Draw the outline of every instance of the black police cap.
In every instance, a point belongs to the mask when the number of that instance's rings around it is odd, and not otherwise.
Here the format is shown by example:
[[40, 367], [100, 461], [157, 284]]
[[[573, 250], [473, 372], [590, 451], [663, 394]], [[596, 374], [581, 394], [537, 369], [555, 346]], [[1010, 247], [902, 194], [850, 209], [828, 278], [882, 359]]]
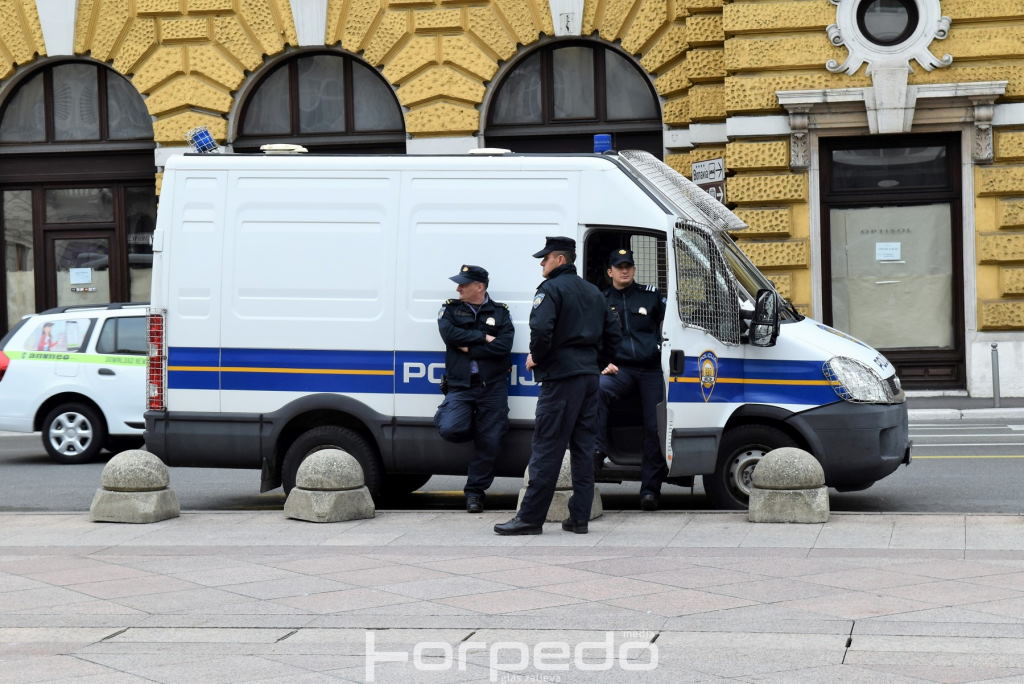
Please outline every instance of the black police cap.
[[532, 255], [535, 258], [542, 258], [546, 256], [551, 252], [556, 251], [561, 251], [575, 254], [576, 248], [576, 243], [574, 239], [562, 236], [547, 236], [544, 248]]
[[489, 281], [489, 274], [487, 270], [480, 266], [472, 265], [463, 265], [460, 269], [459, 273], [448, 278], [458, 284], [463, 285], [475, 282], [480, 282], [486, 285]]
[[627, 249], [619, 249], [611, 252], [608, 263], [610, 267], [624, 263], [635, 264], [635, 262], [632, 251]]

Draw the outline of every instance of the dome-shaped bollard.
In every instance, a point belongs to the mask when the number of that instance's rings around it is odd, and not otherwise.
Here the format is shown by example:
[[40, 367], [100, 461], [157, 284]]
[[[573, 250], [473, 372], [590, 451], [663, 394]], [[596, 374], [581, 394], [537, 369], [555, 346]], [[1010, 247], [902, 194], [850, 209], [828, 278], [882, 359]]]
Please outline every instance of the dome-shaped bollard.
[[[570, 517], [568, 505], [569, 500], [573, 493], [572, 486], [570, 453], [566, 450], [560, 469], [553, 498], [545, 519], [548, 522], [560, 522]], [[599, 489], [595, 484], [590, 520], [596, 519], [603, 514], [602, 498]], [[521, 505], [530, 480], [528, 467], [519, 494], [517, 504], [517, 512]]]
[[829, 521], [829, 500], [821, 464], [808, 452], [798, 448], [787, 447], [772, 450], [758, 463], [752, 474], [752, 484], [747, 519], [752, 522], [814, 523], [822, 523]]
[[176, 495], [169, 488], [169, 474], [167, 466], [156, 456], [144, 450], [128, 450], [115, 455], [104, 467], [101, 477], [101, 488], [97, 490], [90, 508], [90, 513], [92, 521], [130, 523], [152, 523], [180, 516], [180, 508]]
[[299, 467], [296, 476], [296, 485], [289, 494], [284, 507], [284, 514], [290, 518], [314, 522], [338, 522], [375, 517], [375, 507], [368, 489], [365, 485], [362, 467], [354, 457], [345, 451], [334, 449], [324, 449], [309, 455]]

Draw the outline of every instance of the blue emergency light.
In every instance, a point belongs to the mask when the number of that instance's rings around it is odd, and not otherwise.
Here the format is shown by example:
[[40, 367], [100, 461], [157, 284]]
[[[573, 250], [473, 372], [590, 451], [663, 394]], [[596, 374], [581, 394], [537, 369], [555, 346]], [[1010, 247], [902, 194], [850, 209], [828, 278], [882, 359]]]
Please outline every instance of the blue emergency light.
[[593, 137], [593, 149], [594, 153], [602, 153], [612, 149], [612, 138], [611, 134], [595, 134]]
[[205, 126], [193, 128], [187, 131], [185, 138], [195, 150], [196, 152], [201, 154], [215, 152], [218, 148], [217, 144], [209, 131]]

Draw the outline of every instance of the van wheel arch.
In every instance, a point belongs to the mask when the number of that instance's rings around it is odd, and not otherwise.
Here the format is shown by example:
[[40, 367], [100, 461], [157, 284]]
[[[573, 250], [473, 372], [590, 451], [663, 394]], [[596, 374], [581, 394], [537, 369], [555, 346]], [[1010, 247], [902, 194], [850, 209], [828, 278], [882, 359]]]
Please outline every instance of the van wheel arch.
[[367, 487], [375, 498], [379, 496], [384, 472], [379, 445], [365, 425], [355, 417], [339, 411], [329, 410], [318, 410], [298, 416], [286, 425], [278, 437], [275, 450], [275, 469], [281, 479], [282, 487], [287, 494], [294, 485], [297, 470], [306, 453], [296, 462], [297, 455], [292, 448], [302, 439], [311, 439], [310, 434], [321, 428], [337, 428], [333, 431], [321, 431], [323, 439], [344, 442], [335, 445], [353, 454], [363, 467]]
[[748, 504], [749, 476], [759, 460], [767, 452], [779, 447], [795, 447], [810, 451], [809, 445], [796, 429], [781, 420], [773, 420], [755, 416], [734, 416], [727, 424], [721, 439], [714, 473], [702, 476], [704, 488], [716, 508], [727, 509], [745, 509]]

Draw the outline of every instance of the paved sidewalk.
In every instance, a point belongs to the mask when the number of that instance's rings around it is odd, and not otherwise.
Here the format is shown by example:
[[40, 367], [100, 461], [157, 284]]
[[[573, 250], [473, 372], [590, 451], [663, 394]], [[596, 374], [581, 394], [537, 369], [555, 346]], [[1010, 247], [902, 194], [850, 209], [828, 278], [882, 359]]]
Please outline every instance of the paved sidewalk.
[[[497, 537], [489, 529], [508, 513], [380, 512], [374, 520], [322, 525], [288, 520], [278, 511], [183, 514], [179, 519], [141, 526], [90, 523], [84, 514], [0, 514], [0, 682], [366, 682], [367, 629], [378, 651], [409, 656], [418, 642], [436, 642], [415, 655], [434, 671], [415, 671], [410, 662], [378, 662], [372, 672], [380, 682], [620, 682], [1024, 682], [1024, 516], [837, 514], [825, 525], [749, 524], [742, 513], [611, 512], [591, 524], [591, 535], [571, 535], [550, 524], [541, 537]], [[651, 671], [627, 671], [649, 663], [657, 648], [657, 667]], [[598, 671], [582, 671], [572, 661], [582, 643], [581, 663]], [[545, 663], [565, 663], [570, 670], [544, 670]], [[491, 671], [490, 658], [505, 664]]]

